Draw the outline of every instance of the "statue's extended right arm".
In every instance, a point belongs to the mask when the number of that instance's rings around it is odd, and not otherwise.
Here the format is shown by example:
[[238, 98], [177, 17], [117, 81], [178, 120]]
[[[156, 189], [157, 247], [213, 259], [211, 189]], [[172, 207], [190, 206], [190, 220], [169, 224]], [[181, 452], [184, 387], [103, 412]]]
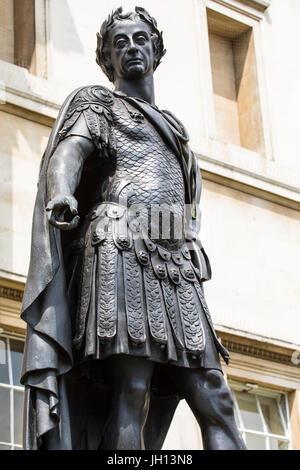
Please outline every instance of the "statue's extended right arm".
[[[78, 203], [74, 196], [75, 191], [80, 181], [84, 163], [88, 156], [94, 151], [95, 147], [92, 141], [84, 137], [72, 135], [60, 143], [51, 158], [47, 173], [47, 186], [49, 203], [46, 208], [49, 222], [53, 226], [62, 230], [70, 230], [76, 227], [79, 221], [78, 210]], [[64, 221], [64, 217], [68, 209], [74, 218], [70, 222]]]

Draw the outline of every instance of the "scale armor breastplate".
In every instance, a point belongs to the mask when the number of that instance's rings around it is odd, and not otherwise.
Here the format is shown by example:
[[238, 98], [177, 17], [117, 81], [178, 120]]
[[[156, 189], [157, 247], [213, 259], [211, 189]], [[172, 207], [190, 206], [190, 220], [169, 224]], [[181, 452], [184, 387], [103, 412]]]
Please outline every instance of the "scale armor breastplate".
[[[131, 194], [126, 202], [128, 206], [139, 205], [146, 210], [146, 218], [148, 210], [148, 235], [156, 240], [161, 237], [161, 244], [169, 243], [174, 244], [176, 239], [182, 239], [182, 233], [184, 210], [184, 182], [181, 167], [177, 158], [164, 141], [157, 131], [144, 117], [131, 106], [118, 99], [113, 109], [114, 134], [116, 145], [115, 170], [112, 176], [108, 178], [104, 186], [104, 193], [102, 197], [105, 201], [113, 200], [117, 189], [121, 181], [126, 181], [130, 183]], [[157, 212], [161, 208], [161, 217], [165, 217], [164, 228], [160, 227]]]

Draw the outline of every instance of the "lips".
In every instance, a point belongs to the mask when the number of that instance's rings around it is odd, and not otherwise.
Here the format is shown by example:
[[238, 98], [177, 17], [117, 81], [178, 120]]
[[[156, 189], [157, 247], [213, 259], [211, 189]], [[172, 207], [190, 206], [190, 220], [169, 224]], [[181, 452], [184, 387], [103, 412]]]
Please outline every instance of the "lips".
[[142, 63], [142, 59], [138, 58], [133, 58], [135, 59], [130, 59], [127, 61], [127, 65], [132, 65]]

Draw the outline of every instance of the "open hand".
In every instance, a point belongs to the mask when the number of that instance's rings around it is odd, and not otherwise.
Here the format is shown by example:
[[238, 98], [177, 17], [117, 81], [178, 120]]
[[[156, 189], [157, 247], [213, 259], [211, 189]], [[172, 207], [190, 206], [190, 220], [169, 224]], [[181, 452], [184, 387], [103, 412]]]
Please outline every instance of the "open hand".
[[[48, 204], [46, 208], [48, 220], [50, 224], [57, 228], [61, 230], [71, 230], [75, 228], [78, 224], [79, 220], [78, 211], [78, 204], [76, 199], [72, 196], [64, 196], [62, 197], [57, 197], [51, 200]], [[69, 211], [74, 217], [70, 222], [66, 222], [64, 219], [67, 211]]]

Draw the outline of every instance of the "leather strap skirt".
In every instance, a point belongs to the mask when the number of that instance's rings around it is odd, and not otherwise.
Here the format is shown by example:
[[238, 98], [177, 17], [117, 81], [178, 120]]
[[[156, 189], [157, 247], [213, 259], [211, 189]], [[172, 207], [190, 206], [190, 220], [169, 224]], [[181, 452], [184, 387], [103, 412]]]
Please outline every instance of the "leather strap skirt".
[[85, 230], [83, 247], [78, 257], [73, 278], [75, 283], [70, 290], [78, 299], [76, 312], [74, 312], [74, 343], [80, 362], [89, 358], [101, 359], [118, 354], [124, 354], [142, 357], [158, 363], [169, 363], [183, 367], [201, 367], [221, 370], [219, 355], [221, 345], [217, 339], [203, 293], [201, 281], [201, 272], [194, 267], [188, 248], [184, 242], [175, 249], [171, 250], [149, 238], [138, 225], [129, 223], [126, 208], [114, 203], [102, 203], [91, 214]]

